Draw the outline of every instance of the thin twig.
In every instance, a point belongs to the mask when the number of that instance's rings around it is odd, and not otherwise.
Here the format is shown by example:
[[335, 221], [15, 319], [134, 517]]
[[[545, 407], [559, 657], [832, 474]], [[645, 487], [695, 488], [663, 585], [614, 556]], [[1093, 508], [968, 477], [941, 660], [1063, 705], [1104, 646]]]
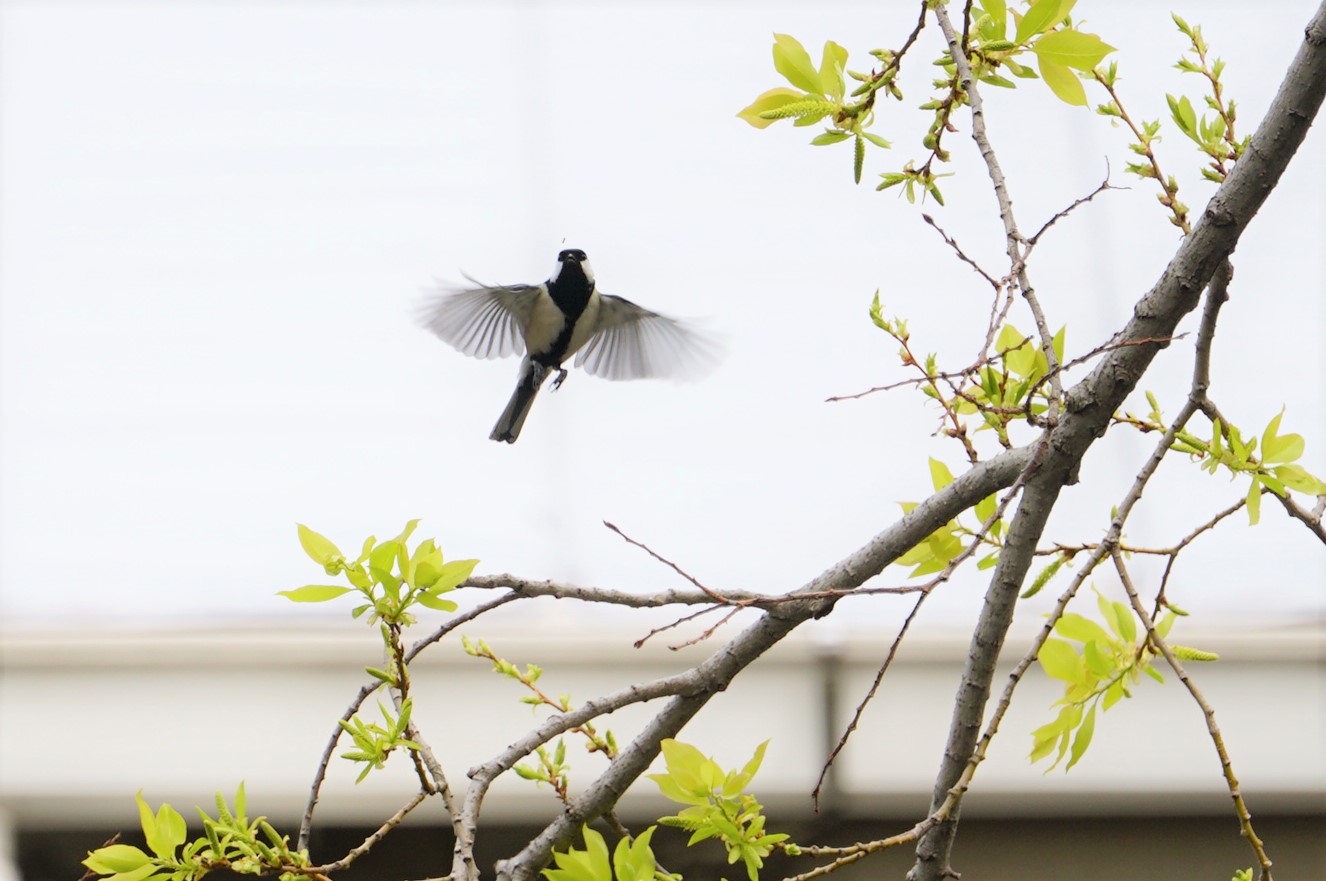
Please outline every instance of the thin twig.
[[1077, 208], [1091, 201], [1102, 192], [1111, 189], [1127, 189], [1110, 186], [1109, 179], [1110, 172], [1108, 156], [1106, 159], [1107, 169], [1105, 178], [1092, 192], [1085, 196], [1077, 199], [1070, 205], [1058, 212], [1045, 222], [1039, 230], [1027, 240], [1027, 250], [1032, 249], [1044, 234], [1059, 221], [1065, 218]]
[[342, 858], [334, 862], [319, 866], [307, 867], [286, 866], [282, 869], [296, 874], [324, 875], [336, 872], [348, 867], [360, 857], [368, 853], [372, 847], [401, 823], [409, 813], [422, 803], [428, 794], [420, 791], [408, 802], [365, 839], [362, 843], [351, 850]]
[[922, 213], [922, 219], [936, 231], [947, 245], [952, 249], [958, 258], [969, 265], [991, 285], [998, 293], [1002, 288], [1000, 282], [994, 278], [973, 259], [966, 254], [955, 240], [944, 231], [930, 215]]
[[1150, 641], [1162, 654], [1203, 712], [1208, 731], [1219, 758], [1221, 766], [1244, 836], [1253, 850], [1261, 868], [1260, 881], [1272, 881], [1271, 867], [1272, 863], [1252, 825], [1251, 816], [1245, 802], [1219, 727], [1216, 721], [1214, 710], [1189, 676], [1180, 661], [1156, 629], [1152, 616], [1147, 612], [1133, 583], [1121, 554], [1116, 548], [1111, 555], [1114, 565], [1135, 612], [1144, 625]]
[[668, 566], [703, 592], [713, 601], [731, 605], [747, 605], [747, 603], [730, 601], [724, 596], [702, 584], [693, 576], [682, 569], [675, 563], [659, 554], [641, 542], [626, 535], [621, 529], [611, 522], [604, 520], [603, 525], [617, 534], [628, 543], [641, 549], [660, 562]]

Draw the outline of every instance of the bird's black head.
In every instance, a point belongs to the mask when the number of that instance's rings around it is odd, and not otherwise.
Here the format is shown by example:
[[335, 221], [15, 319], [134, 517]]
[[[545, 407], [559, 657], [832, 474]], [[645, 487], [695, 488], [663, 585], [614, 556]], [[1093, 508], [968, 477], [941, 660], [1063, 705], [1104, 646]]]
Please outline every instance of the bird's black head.
[[578, 278], [583, 279], [585, 283], [592, 285], [594, 281], [594, 275], [586, 254], [582, 249], [565, 249], [558, 254], [558, 263], [550, 280], [555, 281], [561, 279], [564, 284]]

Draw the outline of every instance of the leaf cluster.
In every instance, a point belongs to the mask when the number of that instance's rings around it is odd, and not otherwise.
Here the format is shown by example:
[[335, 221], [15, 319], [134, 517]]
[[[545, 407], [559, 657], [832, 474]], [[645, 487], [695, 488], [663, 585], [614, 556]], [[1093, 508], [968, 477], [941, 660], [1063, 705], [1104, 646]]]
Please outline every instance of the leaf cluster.
[[766, 834], [762, 804], [744, 790], [759, 769], [769, 741], [761, 742], [753, 756], [741, 770], [728, 772], [693, 746], [666, 738], [660, 743], [666, 764], [666, 773], [647, 776], [658, 785], [663, 795], [672, 801], [689, 806], [676, 815], [660, 818], [661, 824], [686, 829], [692, 833], [687, 846], [712, 838], [718, 838], [726, 847], [729, 865], [743, 861], [750, 881], [756, 881], [764, 859], [777, 844], [795, 853], [794, 846], [782, 844], [790, 836], [780, 833]]
[[[784, 118], [792, 120], [794, 126], [803, 127], [826, 121], [828, 126], [810, 142], [817, 147], [851, 141], [854, 182], [861, 182], [867, 143], [886, 150], [892, 143], [870, 130], [875, 122], [875, 104], [881, 94], [899, 101], [904, 100], [898, 81], [903, 55], [911, 41], [902, 50], [876, 49], [869, 54], [881, 66], [866, 72], [847, 70], [848, 51], [833, 40], [825, 43], [818, 66], [795, 36], [775, 33], [772, 52], [775, 70], [790, 84], [765, 91], [736, 115], [761, 130]], [[1055, 95], [1069, 104], [1086, 106], [1087, 101], [1080, 77], [1090, 74], [1113, 48], [1098, 37], [1075, 28], [1070, 15], [1076, 0], [1033, 0], [1025, 12], [1009, 10], [1005, 0], [985, 0], [973, 6], [966, 53], [973, 77], [980, 82], [1011, 89], [1016, 85], [1002, 73], [1025, 79], [1038, 79], [1026, 56], [1031, 53], [1042, 77]], [[933, 61], [945, 74], [932, 82], [938, 94], [919, 106], [934, 115], [921, 143], [929, 155], [921, 165], [910, 159], [900, 170], [881, 173], [877, 190], [899, 187], [910, 203], [928, 197], [944, 204], [937, 180], [948, 175], [935, 173], [933, 162], [947, 162], [951, 156], [942, 146], [943, 135], [952, 130], [951, 115], [968, 101], [954, 59], [946, 52]], [[858, 84], [848, 95], [845, 75]]]
[[[1261, 456], [1255, 455], [1260, 445], [1257, 437], [1246, 438], [1238, 427], [1219, 418], [1212, 420], [1210, 437], [1202, 437], [1189, 430], [1179, 431], [1171, 450], [1189, 455], [1200, 464], [1201, 469], [1213, 475], [1224, 468], [1233, 478], [1245, 475], [1250, 477], [1246, 500], [1250, 524], [1255, 525], [1260, 521], [1260, 498], [1265, 489], [1284, 499], [1291, 490], [1315, 496], [1326, 494], [1326, 482], [1313, 475], [1297, 462], [1306, 450], [1305, 438], [1298, 434], [1280, 434], [1279, 429], [1285, 412], [1283, 408], [1263, 429], [1260, 439]], [[1164, 430], [1164, 420], [1155, 395], [1148, 390], [1146, 397], [1151, 410], [1144, 420], [1126, 413], [1122, 419], [1147, 431]]]
[[[879, 91], [901, 100], [902, 96], [895, 83], [896, 65], [890, 66], [891, 54], [882, 49], [871, 54], [886, 65], [882, 71], [865, 74], [846, 70], [848, 51], [833, 41], [825, 42], [820, 65], [815, 66], [804, 46], [791, 35], [774, 34], [773, 67], [795, 88], [779, 87], [764, 92], [736, 115], [756, 128], [765, 128], [781, 119], [792, 119], [794, 126], [806, 127], [827, 119], [829, 123], [825, 131], [811, 140], [811, 145], [822, 146], [853, 140], [854, 180], [860, 182], [867, 142], [885, 150], [891, 146], [887, 140], [867, 130], [873, 122], [873, 108]], [[845, 74], [861, 84], [847, 97]]]
[[216, 795], [217, 819], [200, 810], [204, 834], [190, 842], [185, 819], [172, 806], [163, 803], [155, 814], [139, 792], [136, 797], [141, 825], [150, 853], [132, 845], [114, 844], [91, 851], [82, 864], [91, 871], [112, 881], [196, 881], [214, 870], [223, 869], [240, 874], [266, 875], [279, 873], [284, 881], [294, 881], [302, 876], [297, 870], [311, 865], [306, 852], [290, 850], [288, 836], [282, 836], [261, 816], [251, 821], [246, 818], [246, 796], [243, 784], [238, 787], [232, 812], [221, 793]]
[[[546, 706], [560, 713], [570, 712], [573, 708], [570, 694], [562, 694], [554, 698], [539, 688], [537, 683], [545, 671], [537, 664], [527, 664], [524, 669], [498, 656], [484, 640], [474, 641], [462, 635], [462, 647], [467, 654], [492, 661], [494, 672], [522, 684], [531, 693], [521, 697], [520, 701], [533, 707]], [[618, 745], [612, 731], [605, 729], [601, 735], [592, 723], [586, 722], [569, 730], [585, 736], [587, 752], [600, 752], [610, 760], [618, 755]], [[540, 752], [542, 769], [532, 769], [518, 765], [515, 769], [520, 776], [555, 784], [559, 774], [550, 772], [551, 768], [564, 769], [564, 751], [559, 745], [558, 755], [563, 757], [551, 762]]]
[[[1133, 696], [1129, 687], [1136, 684], [1143, 674], [1163, 684], [1164, 676], [1152, 666], [1156, 652], [1145, 639], [1139, 642], [1135, 616], [1125, 603], [1109, 600], [1097, 592], [1097, 607], [1105, 626], [1077, 613], [1064, 613], [1054, 624], [1053, 631], [1059, 638], [1047, 638], [1036, 656], [1047, 675], [1064, 683], [1064, 694], [1054, 705], [1062, 707], [1055, 719], [1032, 732], [1033, 746], [1029, 757], [1033, 763], [1056, 754], [1047, 774], [1068, 757], [1065, 771], [1080, 761], [1094, 737], [1097, 709], [1108, 712], [1119, 700]], [[1182, 611], [1171, 605], [1156, 624], [1156, 632], [1163, 640]], [[1184, 660], [1217, 661], [1215, 654], [1187, 647], [1170, 646]]]
[[299, 540], [306, 553], [330, 575], [343, 574], [351, 586], [315, 584], [277, 593], [295, 602], [326, 602], [355, 590], [367, 601], [352, 610], [352, 616], [358, 618], [371, 610], [368, 623], [382, 621], [395, 626], [408, 626], [417, 620], [409, 610], [416, 605], [445, 612], [456, 611], [456, 603], [440, 597], [460, 586], [469, 578], [478, 560], [444, 561], [441, 550], [432, 539], [426, 539], [410, 551], [407, 541], [420, 520], [412, 519], [397, 537], [379, 543], [372, 535], [365, 540], [358, 558], [350, 562], [333, 542], [302, 524], [298, 525]]
[[602, 835], [586, 825], [581, 831], [586, 847], [582, 850], [571, 847], [563, 852], [553, 852], [554, 867], [543, 870], [542, 874], [550, 881], [653, 881], [657, 878], [667, 881], [680, 881], [681, 876], [658, 872], [656, 860], [649, 843], [656, 828], [652, 826], [633, 839], [624, 837], [618, 841], [610, 859], [607, 845]]
[[355, 783], [361, 782], [374, 770], [382, 769], [391, 753], [399, 747], [415, 750], [420, 749], [420, 745], [404, 736], [409, 725], [413, 702], [407, 698], [402, 701], [399, 716], [395, 715], [379, 702], [378, 706], [384, 721], [383, 725], [363, 722], [357, 715], [348, 720], [338, 720], [338, 724], [353, 740], [355, 749], [342, 753], [342, 757], [364, 765]]
[[[1001, 537], [1006, 526], [1002, 519], [994, 521], [988, 530], [981, 531], [979, 524], [985, 524], [994, 514], [997, 508], [996, 495], [990, 495], [977, 504], [973, 510], [979, 525], [975, 529], [964, 526], [958, 519], [951, 520], [897, 559], [896, 564], [914, 567], [908, 577], [913, 578], [941, 572], [965, 550], [964, 540], [970, 537], [973, 542], [987, 544], [993, 549], [978, 562], [978, 568], [984, 570], [996, 565], [1002, 544]], [[935, 490], [939, 491], [955, 480], [951, 470], [942, 461], [930, 457], [929, 468]], [[903, 502], [901, 506], [905, 513], [910, 512], [919, 503]]]

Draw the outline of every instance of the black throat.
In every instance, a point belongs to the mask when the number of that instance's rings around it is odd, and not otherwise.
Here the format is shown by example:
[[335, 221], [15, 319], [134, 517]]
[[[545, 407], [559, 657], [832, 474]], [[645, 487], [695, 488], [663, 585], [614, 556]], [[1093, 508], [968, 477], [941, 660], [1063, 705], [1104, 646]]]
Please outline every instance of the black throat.
[[586, 307], [593, 289], [593, 283], [588, 280], [581, 265], [573, 261], [566, 261], [561, 266], [556, 278], [548, 284], [549, 295], [568, 318], [568, 326], [574, 323]]
[[549, 295], [565, 316], [565, 323], [547, 353], [531, 356], [537, 361], [550, 367], [559, 368], [567, 353], [575, 327], [589, 302], [594, 286], [586, 276], [580, 264], [573, 261], [566, 261], [561, 266], [556, 278], [547, 284]]

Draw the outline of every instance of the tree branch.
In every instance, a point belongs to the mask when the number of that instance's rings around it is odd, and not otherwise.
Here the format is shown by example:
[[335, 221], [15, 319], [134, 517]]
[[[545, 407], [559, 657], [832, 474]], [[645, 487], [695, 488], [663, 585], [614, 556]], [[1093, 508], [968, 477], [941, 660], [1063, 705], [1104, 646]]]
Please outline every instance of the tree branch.
[[[1115, 341], [1168, 340], [1179, 320], [1196, 306], [1200, 294], [1233, 251], [1239, 238], [1276, 184], [1302, 141], [1326, 94], [1326, 6], [1323, 2], [1305, 32], [1305, 40], [1247, 151], [1215, 194], [1154, 287], [1137, 304], [1132, 317]], [[932, 806], [945, 802], [969, 760], [1003, 634], [1012, 620], [1012, 606], [1039, 533], [1059, 488], [1055, 479], [1067, 479], [1089, 447], [1107, 429], [1110, 418], [1136, 384], [1164, 343], [1119, 346], [1106, 355], [1087, 377], [1067, 392], [1065, 417], [1049, 432], [1042, 472], [1029, 482], [987, 596], [959, 692], [953, 727], [935, 787]], [[923, 837], [909, 878], [922, 881], [953, 877], [948, 858], [956, 826], [948, 821]], [[957, 38], [942, 6], [935, 11], [976, 112], [979, 98]]]

